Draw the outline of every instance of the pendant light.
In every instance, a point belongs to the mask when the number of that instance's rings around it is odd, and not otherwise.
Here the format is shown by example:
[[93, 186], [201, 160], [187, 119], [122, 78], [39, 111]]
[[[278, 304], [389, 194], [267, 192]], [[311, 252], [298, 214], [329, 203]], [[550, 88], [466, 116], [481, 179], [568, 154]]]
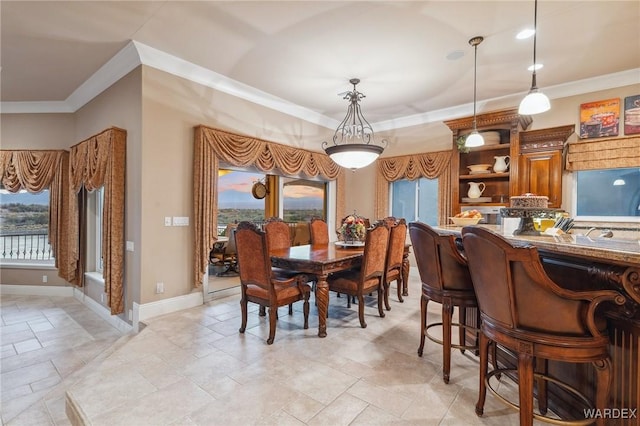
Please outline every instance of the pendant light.
[[548, 97], [538, 90], [536, 76], [536, 51], [537, 29], [537, 0], [534, 1], [534, 31], [533, 54], [533, 60], [532, 83], [530, 90], [526, 97], [520, 103], [518, 112], [522, 115], [532, 115], [548, 111], [550, 108], [550, 102]]
[[469, 44], [474, 47], [474, 83], [473, 106], [473, 129], [471, 133], [466, 137], [465, 142], [465, 147], [475, 147], [484, 145], [484, 140], [481, 134], [477, 131], [476, 110], [476, 91], [477, 69], [477, 47], [483, 40], [483, 36], [476, 36], [469, 40]]
[[322, 145], [326, 153], [334, 162], [343, 167], [354, 170], [367, 166], [375, 161], [382, 152], [387, 144], [386, 140], [381, 141], [382, 145], [375, 145], [373, 129], [361, 113], [360, 100], [366, 96], [356, 90], [356, 85], [361, 81], [355, 77], [349, 81], [353, 86], [353, 90], [346, 93], [343, 99], [349, 100], [349, 104], [346, 116], [339, 125], [334, 134], [333, 139], [333, 146], [325, 141]]

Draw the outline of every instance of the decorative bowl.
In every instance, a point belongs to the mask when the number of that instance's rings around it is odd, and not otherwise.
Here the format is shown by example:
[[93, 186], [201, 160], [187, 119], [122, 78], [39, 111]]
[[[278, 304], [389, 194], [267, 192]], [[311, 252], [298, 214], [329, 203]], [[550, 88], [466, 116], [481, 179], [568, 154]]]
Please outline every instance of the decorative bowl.
[[449, 219], [457, 226], [464, 226], [475, 225], [479, 223], [479, 221], [483, 218], [466, 218], [450, 217]]
[[484, 171], [488, 171], [492, 166], [491, 164], [477, 164], [473, 165], [470, 165], [466, 167], [472, 172]]

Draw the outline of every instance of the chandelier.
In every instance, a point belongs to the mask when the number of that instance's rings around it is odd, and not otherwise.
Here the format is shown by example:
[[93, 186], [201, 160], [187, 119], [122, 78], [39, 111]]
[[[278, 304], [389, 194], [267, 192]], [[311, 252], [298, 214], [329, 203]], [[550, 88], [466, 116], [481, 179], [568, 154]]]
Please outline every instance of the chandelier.
[[356, 90], [356, 86], [361, 80], [354, 78], [349, 81], [353, 86], [353, 90], [346, 93], [343, 99], [348, 100], [349, 104], [346, 116], [339, 125], [334, 133], [332, 145], [325, 141], [321, 144], [324, 150], [334, 162], [343, 167], [354, 170], [367, 166], [374, 162], [383, 151], [387, 144], [386, 140], [381, 141], [382, 145], [375, 145], [373, 129], [362, 114], [360, 106], [360, 100], [366, 96]]

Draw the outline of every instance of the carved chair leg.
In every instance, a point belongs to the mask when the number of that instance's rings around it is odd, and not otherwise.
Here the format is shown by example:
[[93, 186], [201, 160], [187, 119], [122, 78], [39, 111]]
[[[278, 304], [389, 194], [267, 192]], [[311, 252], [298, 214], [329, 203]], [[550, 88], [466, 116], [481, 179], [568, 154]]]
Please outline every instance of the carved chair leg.
[[266, 316], [266, 311], [265, 306], [260, 305], [259, 310], [259, 316]]
[[271, 345], [273, 343], [275, 335], [276, 329], [277, 307], [271, 307], [270, 305], [269, 310], [269, 336], [267, 340], [267, 344]]
[[383, 318], [385, 317], [385, 313], [383, 309], [383, 300], [385, 292], [383, 287], [381, 284], [378, 288], [378, 298], [377, 303], [378, 301], [378, 306], [379, 316]]
[[[542, 378], [536, 379], [537, 391], [537, 395], [539, 410], [540, 413], [544, 415], [548, 412], [548, 402], [547, 381]], [[536, 358], [536, 372], [537, 372], [545, 376], [548, 374], [548, 360], [540, 358]]]
[[[462, 325], [466, 325], [466, 308], [462, 306], [458, 308], [459, 323]], [[466, 340], [466, 331], [465, 327], [461, 326], [460, 325], [458, 332], [459, 330], [459, 343], [460, 345], [464, 345]], [[463, 348], [459, 350], [462, 352], [460, 353], [464, 354], [465, 353], [465, 349]]]
[[304, 298], [303, 312], [304, 316], [304, 329], [308, 329], [309, 308], [309, 294], [306, 294]]
[[243, 297], [240, 301], [241, 311], [241, 326], [239, 330], [240, 333], [244, 333], [246, 328], [247, 320], [247, 302], [246, 298]]
[[521, 348], [521, 350], [518, 354], [518, 370], [519, 392], [519, 400], [520, 422], [520, 426], [533, 426], [533, 386], [534, 382], [533, 369], [533, 361], [532, 350], [526, 350], [526, 348]]
[[385, 307], [387, 311], [391, 310], [391, 308], [389, 302], [389, 296], [390, 282], [386, 282], [383, 284], [384, 288], [384, 301]]
[[404, 280], [400, 277], [397, 281], [397, 294], [399, 302], [403, 303], [404, 301], [402, 295], [402, 294], [404, 287]]
[[350, 308], [351, 306], [351, 296], [349, 295], [347, 295], [347, 308]]
[[486, 379], [488, 371], [488, 352], [489, 340], [482, 332], [479, 337], [479, 354], [480, 358], [479, 365], [480, 363], [479, 376], [479, 391], [478, 402], [477, 400], [475, 411], [478, 416], [482, 416], [483, 414], [486, 397]]
[[288, 309], [288, 313], [289, 315], [293, 315], [293, 304], [289, 304]]
[[[595, 404], [597, 409], [601, 412], [608, 406], [609, 395], [612, 378], [612, 364], [610, 358], [606, 358], [592, 363], [596, 373], [596, 400]], [[596, 426], [605, 426], [605, 418], [599, 418], [596, 422]]]
[[427, 319], [427, 307], [429, 300], [423, 293], [420, 303], [421, 307], [420, 342], [419, 347], [417, 352], [420, 357], [422, 357], [424, 348], [425, 338]]
[[365, 305], [364, 302], [364, 298], [362, 294], [358, 294], [358, 311], [360, 323], [362, 328], [366, 328], [367, 326], [364, 316], [364, 309]]
[[443, 343], [443, 380], [445, 384], [449, 383], [450, 376], [451, 354], [452, 316], [453, 312], [453, 308], [450, 303], [443, 301], [442, 310], [442, 315], [443, 323], [442, 327]]

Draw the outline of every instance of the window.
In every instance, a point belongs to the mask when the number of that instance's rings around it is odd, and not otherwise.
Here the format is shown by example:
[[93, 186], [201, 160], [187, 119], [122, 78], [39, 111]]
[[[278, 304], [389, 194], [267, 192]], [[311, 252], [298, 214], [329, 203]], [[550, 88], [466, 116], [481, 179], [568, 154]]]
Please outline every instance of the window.
[[585, 220], [593, 220], [602, 219], [623, 221], [640, 219], [640, 168], [620, 168], [616, 169], [586, 170], [576, 172], [576, 215]]
[[316, 181], [293, 178], [281, 178], [283, 186], [282, 195], [283, 212], [282, 217], [285, 222], [308, 222], [314, 217], [318, 217], [326, 220], [326, 183], [321, 181]]
[[420, 221], [434, 226], [438, 224], [438, 179], [421, 178], [414, 181], [404, 180], [400, 180], [392, 182], [390, 200], [392, 216], [403, 218], [408, 222], [415, 221]]
[[87, 263], [86, 265], [87, 271], [96, 272], [101, 274], [103, 271], [103, 265], [102, 246], [104, 191], [104, 187], [101, 187], [91, 192], [87, 192]]
[[22, 190], [12, 193], [2, 188], [0, 192], [0, 254], [3, 261], [23, 261], [53, 264], [53, 254], [48, 239], [49, 217], [49, 190], [45, 190], [35, 194]]
[[227, 224], [232, 223], [239, 223], [240, 221], [263, 222], [265, 217], [265, 200], [253, 198], [252, 191], [253, 184], [258, 181], [265, 181], [266, 175], [262, 173], [249, 172], [224, 169], [220, 169], [218, 173], [218, 236], [223, 234]]

